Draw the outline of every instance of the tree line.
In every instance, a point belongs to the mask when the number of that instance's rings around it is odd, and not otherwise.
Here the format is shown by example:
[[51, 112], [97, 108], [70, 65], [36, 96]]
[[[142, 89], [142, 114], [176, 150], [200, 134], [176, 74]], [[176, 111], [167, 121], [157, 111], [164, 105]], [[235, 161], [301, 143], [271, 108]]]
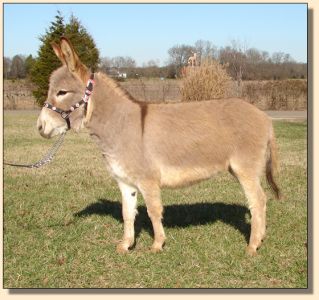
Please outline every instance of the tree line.
[[[117, 56], [112, 58], [108, 57], [100, 57], [98, 65], [98, 69], [108, 73], [112, 70], [126, 73], [128, 78], [141, 77], [155, 77], [174, 78], [179, 76], [182, 68], [187, 65], [188, 59], [195, 51], [197, 54], [197, 61], [199, 65], [202, 61], [208, 58], [212, 58], [225, 65], [228, 72], [231, 77], [239, 82], [242, 80], [269, 80], [292, 79], [302, 79], [307, 78], [307, 64], [296, 62], [289, 54], [282, 52], [276, 52], [272, 54], [255, 48], [251, 48], [245, 49], [241, 44], [234, 42], [230, 45], [218, 48], [208, 41], [198, 40], [194, 46], [186, 45], [175, 45], [168, 50], [168, 54], [169, 58], [165, 66], [159, 66], [155, 60], [151, 60], [139, 68], [132, 57]], [[32, 55], [26, 56], [20, 55], [16, 55], [12, 59], [4, 56], [3, 71], [3, 75], [5, 79], [10, 79], [25, 78], [29, 76], [33, 65], [36, 60]]]
[[170, 58], [170, 62], [175, 68], [177, 73], [188, 63], [188, 59], [192, 53], [197, 53], [197, 63], [199, 64], [204, 60], [208, 58], [213, 59], [226, 66], [227, 71], [231, 77], [239, 82], [242, 80], [273, 80], [295, 78], [307, 78], [307, 63], [298, 63], [292, 58], [290, 54], [282, 52], [276, 52], [272, 54], [266, 51], [259, 50], [255, 48], [249, 48], [243, 43], [239, 41], [233, 41], [228, 45], [224, 47], [218, 47], [212, 44], [210, 41], [198, 40], [193, 46], [189, 45], [176, 45], [169, 49], [168, 52]]
[[34, 62], [34, 58], [30, 55], [26, 57], [27, 56], [21, 55], [15, 55], [12, 59], [8, 57], [4, 57], [3, 66], [3, 77], [6, 79], [19, 79], [26, 78], [30, 73], [31, 68]]
[[100, 69], [107, 73], [110, 69], [116, 69], [122, 72], [126, 72], [129, 77], [143, 76], [144, 77], [159, 77], [174, 78], [180, 76], [182, 68], [188, 65], [188, 60], [192, 53], [197, 53], [197, 61], [198, 65], [203, 61], [209, 58], [217, 61], [225, 66], [230, 76], [239, 83], [243, 80], [269, 80], [292, 79], [303, 79], [307, 78], [307, 64], [297, 62], [292, 58], [290, 54], [282, 52], [275, 52], [271, 54], [269, 52], [247, 47], [242, 43], [237, 41], [233, 41], [228, 45], [224, 47], [218, 47], [213, 45], [210, 41], [198, 40], [193, 46], [184, 44], [171, 47], [168, 51], [169, 58], [165, 66], [159, 67], [155, 60], [151, 60], [141, 67], [137, 67], [134, 59], [130, 57], [117, 57], [113, 58], [103, 57], [100, 62]]

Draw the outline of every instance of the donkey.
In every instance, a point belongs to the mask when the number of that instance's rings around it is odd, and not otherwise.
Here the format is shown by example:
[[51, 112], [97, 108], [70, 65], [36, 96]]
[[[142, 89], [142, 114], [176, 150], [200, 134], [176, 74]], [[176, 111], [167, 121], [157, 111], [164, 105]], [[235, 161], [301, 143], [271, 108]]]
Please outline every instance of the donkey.
[[94, 74], [94, 88], [87, 105], [79, 105], [78, 101], [81, 97], [90, 73], [89, 69], [82, 63], [69, 40], [62, 37], [59, 44], [52, 43], [53, 50], [63, 65], [51, 74], [48, 95], [48, 103], [41, 110], [37, 123], [38, 130], [43, 137], [49, 138], [62, 133], [71, 128], [77, 132], [85, 125], [89, 130], [90, 134], [100, 147], [108, 171], [117, 182], [122, 195], [122, 212], [124, 223], [124, 235], [116, 250], [123, 253], [130, 251], [135, 242], [134, 223], [137, 212], [137, 192], [142, 193], [154, 231], [154, 241], [151, 248], [153, 252], [161, 251], [165, 241], [165, 235], [162, 223], [163, 209], [160, 193], [162, 187], [172, 188], [186, 186], [211, 177], [220, 171], [226, 170], [235, 176], [241, 184], [246, 196], [251, 214], [251, 233], [249, 243], [246, 249], [249, 255], [255, 255], [265, 236], [266, 228], [266, 196], [260, 183], [260, 178], [265, 170], [267, 180], [278, 199], [279, 189], [273, 178], [276, 162], [276, 145], [272, 123], [266, 114], [247, 102], [236, 98], [197, 102], [164, 104], [160, 103], [145, 103], [137, 101], [125, 91], [114, 81], [101, 72]]

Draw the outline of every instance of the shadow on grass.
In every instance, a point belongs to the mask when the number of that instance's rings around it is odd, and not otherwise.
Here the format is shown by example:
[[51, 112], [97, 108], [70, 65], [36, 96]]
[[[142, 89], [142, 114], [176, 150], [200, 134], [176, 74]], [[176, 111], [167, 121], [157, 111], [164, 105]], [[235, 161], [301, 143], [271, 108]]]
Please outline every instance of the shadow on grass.
[[[170, 228], [179, 227], [184, 228], [184, 227], [209, 224], [219, 221], [232, 226], [240, 232], [242, 233], [248, 244], [250, 233], [250, 224], [247, 223], [245, 215], [250, 212], [245, 206], [233, 204], [215, 203], [197, 203], [191, 204], [170, 205], [164, 206], [163, 226]], [[105, 199], [99, 199], [98, 202], [91, 204], [81, 211], [80, 211], [73, 215], [76, 217], [83, 217], [91, 215], [110, 215], [119, 221], [122, 221], [121, 203], [112, 201]], [[139, 206], [135, 223], [136, 237], [138, 237], [142, 230], [145, 230], [152, 235], [153, 233], [152, 226], [145, 206]]]

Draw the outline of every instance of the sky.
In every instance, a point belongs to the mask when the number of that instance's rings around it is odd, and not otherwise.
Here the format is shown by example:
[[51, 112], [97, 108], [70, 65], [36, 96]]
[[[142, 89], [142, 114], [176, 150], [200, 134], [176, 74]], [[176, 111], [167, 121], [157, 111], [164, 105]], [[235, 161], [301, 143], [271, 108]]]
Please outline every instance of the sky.
[[297, 62], [307, 62], [307, 4], [302, 4], [57, 4], [4, 4], [4, 56], [11, 57], [17, 54], [36, 56], [40, 45], [39, 37], [48, 29], [59, 9], [67, 22], [71, 14], [75, 15], [93, 38], [100, 51], [100, 57], [131, 56], [140, 66], [150, 60], [157, 60], [161, 66], [168, 61], [168, 49], [175, 45], [180, 44], [194, 45], [197, 40], [207, 40], [217, 47], [223, 47], [231, 44], [232, 40], [239, 41], [249, 48], [256, 48], [270, 53], [279, 52], [289, 53]]

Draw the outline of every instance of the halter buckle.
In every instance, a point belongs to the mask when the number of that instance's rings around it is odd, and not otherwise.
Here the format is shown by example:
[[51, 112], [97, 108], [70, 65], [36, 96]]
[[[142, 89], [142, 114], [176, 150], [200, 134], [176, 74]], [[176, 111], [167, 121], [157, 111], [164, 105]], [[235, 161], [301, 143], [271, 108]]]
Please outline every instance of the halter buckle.
[[68, 112], [63, 111], [62, 113], [61, 111], [61, 116], [63, 119], [67, 119], [69, 117], [70, 113]]

